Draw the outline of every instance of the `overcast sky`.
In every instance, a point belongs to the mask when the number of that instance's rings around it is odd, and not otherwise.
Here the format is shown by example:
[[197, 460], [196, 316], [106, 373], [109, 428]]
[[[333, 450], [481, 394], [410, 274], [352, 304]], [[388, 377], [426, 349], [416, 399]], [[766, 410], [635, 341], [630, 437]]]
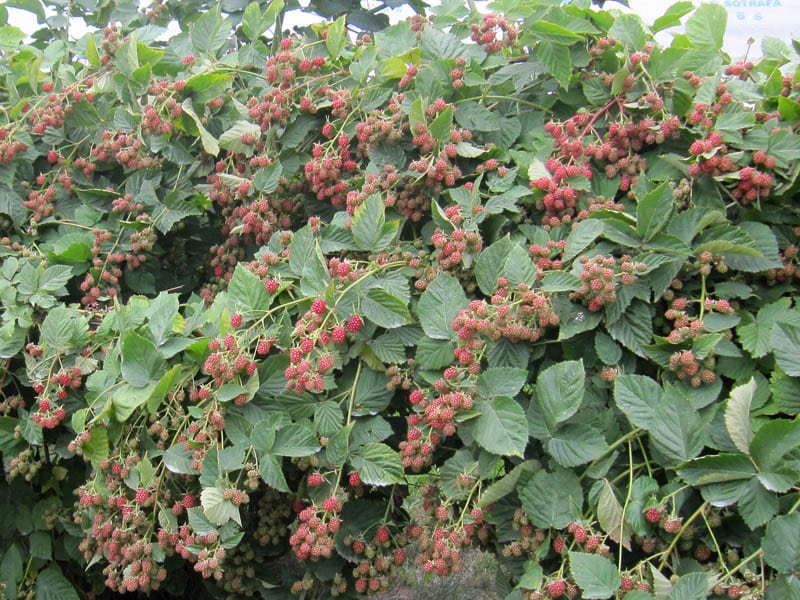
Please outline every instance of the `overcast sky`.
[[[776, 36], [788, 42], [792, 37], [800, 37], [800, 0], [708, 0], [722, 5], [728, 10], [728, 24], [725, 44], [725, 48], [734, 59], [741, 58], [747, 50], [747, 41], [751, 36], [757, 40], [750, 54], [751, 58], [760, 54], [760, 40], [766, 36]], [[632, 11], [640, 15], [647, 24], [652, 24], [655, 19], [662, 15], [673, 2], [658, 0], [629, 0]], [[29, 32], [37, 29], [35, 17], [29, 12], [9, 8], [9, 23]], [[669, 44], [670, 34], [667, 32], [659, 37], [662, 43]], [[622, 8], [620, 4], [609, 0], [605, 8]], [[84, 32], [77, 26], [73, 33], [79, 36]], [[696, 5], [705, 0], [695, 0]]]

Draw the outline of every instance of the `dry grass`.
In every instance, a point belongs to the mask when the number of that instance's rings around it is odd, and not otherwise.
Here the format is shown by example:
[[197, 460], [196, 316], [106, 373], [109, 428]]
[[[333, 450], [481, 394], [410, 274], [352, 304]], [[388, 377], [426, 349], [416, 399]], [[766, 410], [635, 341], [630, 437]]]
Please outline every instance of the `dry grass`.
[[495, 591], [496, 560], [492, 555], [478, 550], [465, 550], [462, 555], [463, 569], [447, 577], [428, 576], [410, 561], [405, 573], [394, 588], [384, 594], [376, 596], [376, 600], [451, 600], [455, 599], [484, 600], [498, 600]]

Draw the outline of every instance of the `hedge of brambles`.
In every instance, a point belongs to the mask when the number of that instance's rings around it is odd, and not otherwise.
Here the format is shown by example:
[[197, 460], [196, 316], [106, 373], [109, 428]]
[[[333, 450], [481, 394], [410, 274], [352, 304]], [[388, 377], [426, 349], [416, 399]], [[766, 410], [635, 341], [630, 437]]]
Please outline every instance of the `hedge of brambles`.
[[[475, 545], [499, 556], [498, 596], [512, 600], [547, 598], [800, 598], [800, 310], [797, 305], [800, 164], [798, 47], [773, 38], [763, 41], [763, 59], [732, 61], [721, 51], [727, 11], [719, 5], [678, 2], [653, 24], [583, 1], [499, 1], [483, 16], [456, 2], [370, 34], [352, 35], [345, 17], [278, 36], [285, 8], [274, 3], [159, 4], [144, 12], [102, 4], [93, 15], [100, 29], [72, 42], [52, 22], [28, 46], [14, 27], [1, 27], [0, 268], [0, 443], [5, 475], [0, 482], [1, 580], [6, 598], [89, 598], [116, 593], [281, 598], [347, 597], [385, 591], [409, 560], [434, 578], [460, 570], [460, 552]], [[176, 16], [182, 30], [165, 43], [161, 24]], [[668, 48], [655, 42], [655, 32], [676, 32]]]

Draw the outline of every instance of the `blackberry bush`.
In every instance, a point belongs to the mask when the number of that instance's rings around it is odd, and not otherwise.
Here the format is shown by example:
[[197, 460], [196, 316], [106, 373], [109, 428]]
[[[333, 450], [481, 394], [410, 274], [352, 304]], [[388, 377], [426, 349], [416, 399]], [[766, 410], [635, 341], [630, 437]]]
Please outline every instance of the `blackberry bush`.
[[[464, 549], [474, 546], [497, 554], [497, 593], [508, 600], [551, 598], [794, 598], [800, 596], [800, 420], [800, 313], [797, 296], [800, 81], [797, 44], [765, 38], [760, 60], [733, 60], [722, 51], [726, 12], [720, 5], [677, 2], [652, 24], [586, 0], [494, 2], [485, 15], [452, 1], [389, 27], [386, 16], [350, 3], [311, 3], [324, 22], [286, 32], [284, 2], [158, 2], [144, 9], [126, 0], [115, 3], [56, 4], [53, 16], [38, 2], [21, 3], [45, 24], [32, 38], [4, 25], [0, 122], [0, 405], [2, 592], [6, 598], [94, 598], [129, 593], [183, 597], [325, 598], [384, 593], [410, 563], [433, 579], [460, 571]], [[94, 26], [77, 41], [67, 34], [68, 16]], [[676, 33], [667, 47], [653, 37], [667, 28]]]

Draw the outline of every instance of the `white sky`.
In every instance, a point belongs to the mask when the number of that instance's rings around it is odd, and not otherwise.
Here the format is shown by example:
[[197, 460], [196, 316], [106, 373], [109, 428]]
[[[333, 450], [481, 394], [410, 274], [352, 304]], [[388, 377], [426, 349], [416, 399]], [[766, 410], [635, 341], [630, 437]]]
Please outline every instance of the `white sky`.
[[[747, 41], [751, 36], [757, 40], [750, 54], [751, 58], [760, 54], [760, 40], [766, 36], [776, 36], [787, 42], [794, 36], [800, 38], [800, 0], [694, 0], [696, 5], [704, 1], [711, 1], [724, 6], [728, 12], [728, 24], [725, 44], [725, 48], [734, 59], [741, 58], [747, 50]], [[655, 19], [663, 14], [672, 3], [670, 0], [629, 0], [632, 11], [640, 15], [647, 24], [652, 24]], [[35, 31], [38, 27], [32, 13], [8, 7], [9, 23], [29, 32]], [[622, 5], [609, 0], [604, 6], [608, 9], [623, 9]], [[662, 43], [668, 44], [670, 37], [669, 30], [658, 37]], [[80, 37], [84, 31], [76, 25], [74, 34]], [[291, 27], [293, 23], [286, 23]]]

